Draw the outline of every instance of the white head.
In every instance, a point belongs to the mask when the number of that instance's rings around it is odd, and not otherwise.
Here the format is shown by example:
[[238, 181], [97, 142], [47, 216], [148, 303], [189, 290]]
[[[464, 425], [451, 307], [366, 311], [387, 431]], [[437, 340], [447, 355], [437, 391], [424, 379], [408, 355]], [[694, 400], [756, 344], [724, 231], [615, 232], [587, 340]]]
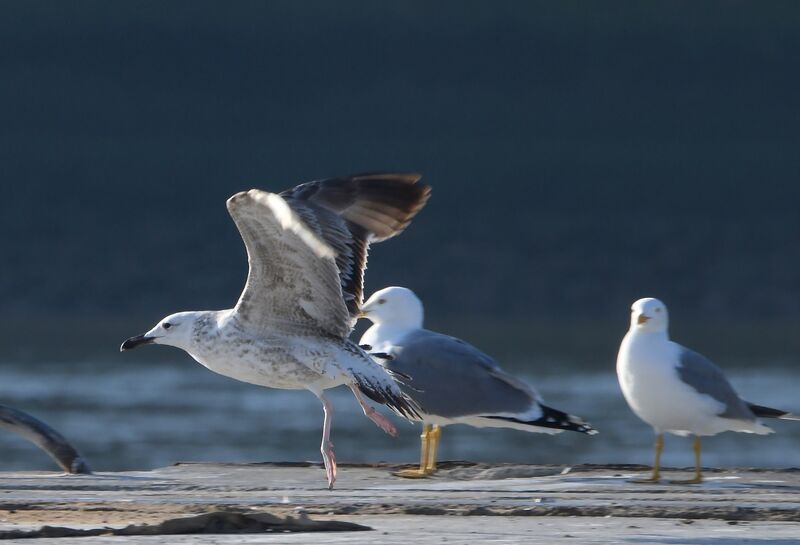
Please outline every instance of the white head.
[[423, 305], [418, 297], [409, 289], [402, 287], [388, 287], [374, 293], [365, 303], [362, 307], [360, 317], [367, 318], [376, 324], [384, 324], [396, 327], [413, 329], [422, 327], [424, 315]]
[[631, 316], [630, 331], [661, 332], [666, 332], [668, 328], [668, 314], [666, 305], [658, 299], [652, 298], [642, 298], [633, 303], [631, 310]]
[[147, 344], [162, 344], [176, 347], [189, 351], [191, 341], [196, 321], [209, 315], [208, 310], [198, 312], [181, 312], [170, 315], [162, 319], [158, 324], [145, 334], [132, 337], [122, 343], [119, 351], [125, 351]]

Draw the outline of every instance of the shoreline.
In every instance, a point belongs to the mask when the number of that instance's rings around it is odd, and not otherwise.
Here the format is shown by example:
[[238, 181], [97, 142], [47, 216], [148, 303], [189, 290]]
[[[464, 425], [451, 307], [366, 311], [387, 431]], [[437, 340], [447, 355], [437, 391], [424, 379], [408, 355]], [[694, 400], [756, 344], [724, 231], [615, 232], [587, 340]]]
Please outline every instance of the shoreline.
[[[800, 523], [800, 468], [770, 469], [750, 468], [706, 469], [706, 482], [700, 485], [634, 484], [627, 481], [650, 471], [646, 465], [490, 465], [465, 462], [444, 462], [434, 478], [415, 480], [396, 478], [391, 472], [408, 466], [385, 464], [341, 464], [335, 489], [327, 491], [323, 471], [318, 463], [254, 463], [250, 464], [182, 462], [152, 471], [100, 472], [93, 475], [66, 475], [53, 472], [0, 472], [0, 531], [31, 530], [43, 525], [83, 529], [98, 527], [120, 528], [130, 524], [155, 524], [165, 520], [215, 512], [267, 513], [281, 517], [308, 517], [313, 521], [350, 521], [376, 528], [375, 520], [388, 527], [402, 528], [411, 525], [420, 532], [432, 525], [481, 526], [518, 526], [521, 532], [540, 524], [556, 529], [580, 527], [582, 521], [633, 520], [628, 526], [676, 524], [686, 526], [703, 520], [712, 526], [755, 523], [780, 530], [782, 523]], [[667, 478], [685, 477], [690, 468], [665, 468]], [[114, 541], [142, 539], [131, 536]]]

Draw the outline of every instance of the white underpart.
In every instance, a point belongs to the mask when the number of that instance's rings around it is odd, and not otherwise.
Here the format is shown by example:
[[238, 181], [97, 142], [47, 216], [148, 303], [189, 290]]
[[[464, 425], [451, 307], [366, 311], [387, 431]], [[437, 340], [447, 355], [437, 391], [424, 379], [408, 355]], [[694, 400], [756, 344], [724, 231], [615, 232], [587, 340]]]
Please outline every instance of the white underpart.
[[642, 331], [633, 326], [622, 341], [617, 362], [617, 371], [620, 385], [626, 400], [635, 414], [654, 428], [657, 434], [667, 432], [679, 435], [713, 435], [726, 431], [733, 431], [762, 434], [771, 433], [771, 429], [758, 422], [724, 418], [718, 416], [725, 411], [725, 405], [707, 394], [702, 394], [681, 380], [678, 371], [681, 347], [670, 340], [665, 332]]

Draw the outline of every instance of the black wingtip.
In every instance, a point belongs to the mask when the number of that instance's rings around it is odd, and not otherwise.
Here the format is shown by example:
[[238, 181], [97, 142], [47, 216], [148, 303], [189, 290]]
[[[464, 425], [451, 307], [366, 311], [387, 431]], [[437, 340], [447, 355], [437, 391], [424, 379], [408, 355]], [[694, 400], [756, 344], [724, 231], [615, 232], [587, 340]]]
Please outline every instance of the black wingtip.
[[400, 172], [378, 171], [373, 171], [369, 172], [364, 172], [343, 177], [360, 181], [368, 180], [379, 181], [401, 181], [407, 184], [415, 184], [422, 178], [422, 174], [415, 172]]
[[589, 423], [585, 422], [580, 418], [544, 405], [540, 405], [542, 412], [542, 416], [535, 420], [523, 420], [514, 418], [495, 416], [491, 416], [491, 418], [524, 424], [537, 427], [556, 429], [579, 432], [589, 435], [594, 435], [598, 433]]
[[284, 198], [310, 201], [341, 216], [352, 224], [365, 230], [371, 243], [388, 239], [401, 233], [424, 206], [429, 198], [431, 189], [427, 184], [419, 183], [421, 175], [414, 173], [392, 172], [373, 172], [319, 180], [302, 184], [281, 193]]
[[754, 415], [759, 418], [771, 418], [789, 420], [800, 420], [800, 416], [795, 415], [790, 412], [746, 402], [746, 404]]
[[368, 352], [369, 355], [374, 358], [383, 360], [387, 361], [391, 361], [394, 360], [394, 356], [388, 353], [384, 352]]
[[359, 390], [372, 400], [388, 407], [397, 414], [409, 420], [417, 420], [421, 419], [420, 408], [415, 401], [402, 392], [400, 395], [395, 394], [392, 390], [385, 386], [373, 383], [365, 377], [356, 375], [356, 380]]

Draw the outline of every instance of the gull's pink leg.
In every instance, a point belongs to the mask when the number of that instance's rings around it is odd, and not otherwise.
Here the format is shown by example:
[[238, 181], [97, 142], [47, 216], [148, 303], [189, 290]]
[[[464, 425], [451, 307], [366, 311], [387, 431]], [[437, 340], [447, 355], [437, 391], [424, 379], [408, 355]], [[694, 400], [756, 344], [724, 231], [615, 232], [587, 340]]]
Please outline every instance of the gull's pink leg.
[[393, 437], [398, 435], [396, 428], [388, 419], [378, 412], [372, 407], [367, 404], [357, 386], [353, 385], [349, 385], [350, 388], [360, 405], [365, 415], [369, 418], [382, 430]]
[[332, 406], [328, 400], [321, 393], [317, 395], [323, 404], [324, 416], [323, 433], [321, 447], [321, 452], [324, 462], [329, 489], [332, 490], [336, 478], [337, 468], [332, 442], [329, 440], [333, 413]]

